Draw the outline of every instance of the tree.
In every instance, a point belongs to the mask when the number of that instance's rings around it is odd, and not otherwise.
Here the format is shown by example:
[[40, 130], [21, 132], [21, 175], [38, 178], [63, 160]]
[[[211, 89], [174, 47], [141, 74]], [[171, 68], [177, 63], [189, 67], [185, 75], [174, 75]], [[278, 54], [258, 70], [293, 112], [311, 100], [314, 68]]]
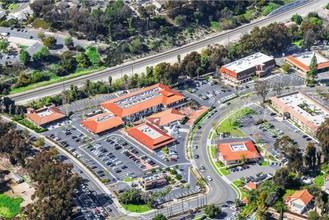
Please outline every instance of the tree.
[[269, 83], [267, 81], [263, 80], [258, 80], [255, 82], [255, 86], [256, 94], [262, 99], [262, 103], [264, 103], [267, 95], [269, 93], [270, 89]]
[[0, 51], [2, 52], [6, 50], [8, 46], [9, 45], [7, 41], [3, 40], [0, 40]]
[[74, 48], [74, 42], [71, 36], [64, 39], [64, 45], [70, 50]]
[[132, 189], [127, 190], [121, 194], [119, 198], [120, 202], [124, 203], [125, 204], [140, 204], [142, 202], [141, 191], [137, 189], [132, 188]]
[[221, 212], [221, 211], [220, 207], [213, 205], [215, 204], [211, 204], [207, 206], [204, 211], [206, 215], [210, 218], [214, 218], [218, 216]]
[[39, 39], [43, 40], [45, 38], [45, 34], [43, 32], [39, 32], [37, 36], [38, 36]]
[[110, 76], [108, 77], [108, 81], [110, 85], [111, 87], [112, 85], [112, 79], [113, 81], [112, 76]]
[[85, 68], [89, 67], [91, 64], [89, 57], [84, 53], [79, 53], [76, 58], [77, 63], [82, 67]]
[[36, 145], [34, 146], [41, 147], [45, 145], [45, 141], [44, 138], [37, 138], [36, 142], [34, 144]]
[[98, 67], [100, 63], [101, 59], [100, 61], [100, 56], [96, 48], [94, 47], [89, 47], [87, 50], [86, 54], [88, 57], [93, 66]]
[[284, 72], [285, 73], [289, 73], [291, 69], [289, 64], [286, 63], [281, 66], [281, 67]]
[[306, 152], [304, 156], [305, 165], [310, 168], [314, 168], [316, 164], [316, 149], [314, 145], [314, 143], [310, 142], [308, 142], [306, 148]]
[[34, 54], [33, 55], [32, 57], [34, 61], [39, 61], [37, 60], [43, 61], [47, 61], [49, 58], [50, 53], [48, 47], [44, 47], [46, 46], [42, 47], [39, 51]]
[[308, 218], [306, 219], [311, 220], [319, 220], [320, 217], [318, 213], [316, 212], [318, 211], [312, 211], [308, 212]]
[[274, 92], [275, 90], [276, 95], [280, 95], [281, 94], [284, 87], [284, 86], [282, 82], [274, 82], [272, 88]]
[[31, 177], [38, 185], [36, 188], [35, 196], [36, 200], [33, 204], [29, 205], [26, 209], [26, 218], [31, 219], [65, 219], [72, 214], [74, 190], [82, 183], [82, 179], [71, 172], [74, 165], [60, 162], [55, 155], [47, 151], [44, 151], [37, 154], [34, 159], [30, 158], [27, 164], [27, 168]]
[[158, 214], [153, 218], [151, 219], [154, 220], [166, 220], [167, 219], [166, 216], [165, 216], [162, 214]]
[[26, 67], [30, 62], [31, 58], [30, 54], [26, 51], [22, 51], [20, 55], [19, 54], [19, 58], [23, 65], [24, 64]]
[[329, 160], [329, 124], [329, 118], [326, 118], [324, 122], [319, 126], [316, 133], [316, 137], [318, 140], [321, 147], [323, 156], [324, 158], [324, 162], [328, 162]]
[[50, 48], [56, 45], [57, 41], [57, 39], [55, 37], [51, 36], [44, 38], [43, 41], [44, 46], [48, 47], [49, 48]]
[[292, 21], [299, 25], [302, 23], [303, 19], [301, 15], [296, 14], [292, 16], [291, 21]]
[[316, 77], [317, 79], [317, 59], [314, 53], [310, 63], [309, 70], [306, 74], [306, 80], [307, 84], [314, 84], [315, 82]]
[[267, 210], [263, 209], [258, 209], [256, 213], [256, 220], [267, 220], [271, 219], [269, 217], [269, 213], [265, 211]]

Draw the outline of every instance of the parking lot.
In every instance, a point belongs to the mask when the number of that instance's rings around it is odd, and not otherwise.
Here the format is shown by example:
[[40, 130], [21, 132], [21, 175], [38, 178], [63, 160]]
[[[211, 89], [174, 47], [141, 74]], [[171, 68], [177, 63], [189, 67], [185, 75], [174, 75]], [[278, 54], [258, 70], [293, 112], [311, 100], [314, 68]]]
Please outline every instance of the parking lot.
[[[185, 90], [181, 88], [180, 92], [184, 94], [186, 96], [197, 101], [199, 103], [204, 106], [210, 107], [210, 106], [220, 104], [218, 103], [226, 100], [224, 99], [229, 99], [236, 95], [235, 94], [235, 89], [230, 86], [226, 85], [221, 86], [217, 84], [215, 84], [206, 80], [201, 80], [203, 81], [195, 81], [187, 84], [188, 88], [189, 89]], [[242, 92], [243, 90], [247, 90], [250, 88], [249, 87], [242, 86], [238, 92]]]
[[[259, 106], [254, 105], [250, 106], [259, 114], [255, 115], [250, 115], [239, 119], [238, 121], [240, 124], [240, 129], [246, 134], [251, 136], [256, 142], [260, 143], [275, 157], [277, 153], [274, 147], [274, 143], [280, 138], [286, 135], [290, 137], [294, 142], [300, 146], [302, 152], [304, 152], [308, 141], [317, 143], [313, 139], [303, 132], [296, 127], [288, 121], [284, 120], [271, 110], [269, 109], [264, 109]], [[255, 123], [260, 120], [266, 120], [267, 122], [259, 125], [255, 125]]]
[[240, 166], [235, 168], [227, 169], [232, 173], [228, 175], [227, 174], [227, 178], [233, 182], [240, 179], [241, 177], [246, 178], [246, 177], [257, 178], [257, 175], [262, 174], [269, 174], [273, 175], [278, 168], [279, 170], [279, 166], [273, 166], [267, 165], [263, 166], [256, 163], [254, 164], [247, 165], [243, 166]]
[[293, 74], [284, 74], [280, 73], [269, 77], [270, 86], [272, 87], [274, 83], [282, 83], [284, 87], [285, 86], [299, 86], [304, 85], [304, 79]]

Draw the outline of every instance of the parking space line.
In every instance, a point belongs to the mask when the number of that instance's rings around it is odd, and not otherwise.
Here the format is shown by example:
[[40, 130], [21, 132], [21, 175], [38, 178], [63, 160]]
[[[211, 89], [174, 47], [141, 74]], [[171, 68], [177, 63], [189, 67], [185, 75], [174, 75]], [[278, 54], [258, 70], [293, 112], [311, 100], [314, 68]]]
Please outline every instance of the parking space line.
[[136, 147], [141, 151], [143, 152], [143, 154], [147, 155], [152, 158], [152, 159], [156, 161], [160, 164], [165, 167], [166, 167], [168, 166], [163, 163], [157, 160], [154, 156], [150, 154], [145, 152], [143, 148], [142, 150], [143, 147], [144, 146], [139, 147], [138, 145], [138, 147], [130, 141], [131, 140], [126, 137], [120, 134], [114, 134], [124, 139], [131, 144], [131, 145]]
[[108, 167], [106, 167], [101, 163], [99, 162], [97, 158], [96, 158], [80, 146], [79, 148], [78, 146], [79, 149], [85, 153], [85, 154], [94, 159], [95, 162], [97, 163], [107, 171], [108, 171], [111, 176], [117, 181], [120, 181], [110, 172], [111, 171], [106, 168]]

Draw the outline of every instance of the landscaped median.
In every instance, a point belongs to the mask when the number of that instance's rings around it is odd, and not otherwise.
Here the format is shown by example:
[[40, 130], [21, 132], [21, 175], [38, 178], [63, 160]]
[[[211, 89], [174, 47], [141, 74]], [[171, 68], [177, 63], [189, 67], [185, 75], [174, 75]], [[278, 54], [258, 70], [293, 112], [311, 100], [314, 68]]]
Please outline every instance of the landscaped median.
[[[201, 124], [206, 118], [209, 112], [210, 112], [216, 107], [211, 107], [208, 109], [195, 120], [192, 127], [191, 132], [188, 134], [190, 134], [188, 138], [189, 142], [192, 143], [194, 136], [195, 133], [198, 128]], [[188, 151], [188, 155], [191, 159], [193, 155], [192, 148], [191, 144], [189, 144]]]
[[[239, 118], [244, 117], [251, 114], [256, 114], [256, 112], [252, 109], [245, 107], [243, 107], [222, 120], [217, 124], [216, 131], [212, 130], [210, 132], [208, 136], [208, 141], [210, 141], [214, 138], [214, 134], [229, 132], [234, 134], [237, 136], [244, 136], [243, 132], [239, 129], [238, 128], [239, 124], [237, 121]], [[207, 145], [207, 154], [211, 164], [217, 173], [219, 175], [225, 178], [226, 178], [226, 182], [236, 191], [238, 198], [238, 199], [242, 199], [243, 194], [238, 186], [230, 181], [225, 176], [230, 174], [230, 173], [221, 161], [214, 161], [214, 156], [215, 158], [217, 150], [216, 146], [211, 145]], [[223, 126], [223, 122], [224, 124], [229, 126]]]
[[125, 209], [130, 212], [143, 213], [151, 210], [153, 209], [148, 206], [149, 205], [137, 204], [139, 205], [133, 204], [128, 204], [126, 205], [122, 204], [122, 205], [124, 208]]
[[221, 121], [218, 125], [216, 129], [217, 134], [222, 133], [229, 133], [232, 135], [240, 137], [244, 137], [245, 135], [239, 128], [240, 125], [241, 124], [236, 121], [240, 118], [242, 118], [249, 115], [256, 114], [256, 111], [247, 107], [245, 107], [237, 111], [233, 114], [227, 118]]

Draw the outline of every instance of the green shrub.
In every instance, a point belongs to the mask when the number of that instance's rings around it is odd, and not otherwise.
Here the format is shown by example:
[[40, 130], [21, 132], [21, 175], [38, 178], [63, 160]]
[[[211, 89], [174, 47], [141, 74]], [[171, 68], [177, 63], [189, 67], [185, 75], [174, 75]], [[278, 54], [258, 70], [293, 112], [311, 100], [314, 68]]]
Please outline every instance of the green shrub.
[[31, 26], [32, 24], [32, 27], [37, 28], [48, 29], [50, 28], [50, 24], [46, 22], [42, 19], [41, 18], [37, 18], [32, 22]]
[[33, 130], [38, 133], [39, 133], [49, 130], [46, 128], [40, 128], [36, 126], [32, 123], [26, 119], [23, 119], [17, 122]]

